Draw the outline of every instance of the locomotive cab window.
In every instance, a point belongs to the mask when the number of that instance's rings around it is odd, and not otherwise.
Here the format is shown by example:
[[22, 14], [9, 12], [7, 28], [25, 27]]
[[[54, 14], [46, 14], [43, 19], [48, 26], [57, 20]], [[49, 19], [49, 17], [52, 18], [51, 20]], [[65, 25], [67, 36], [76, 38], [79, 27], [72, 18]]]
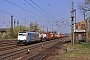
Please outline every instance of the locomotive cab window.
[[22, 35], [24, 34], [20, 34], [18, 35]]

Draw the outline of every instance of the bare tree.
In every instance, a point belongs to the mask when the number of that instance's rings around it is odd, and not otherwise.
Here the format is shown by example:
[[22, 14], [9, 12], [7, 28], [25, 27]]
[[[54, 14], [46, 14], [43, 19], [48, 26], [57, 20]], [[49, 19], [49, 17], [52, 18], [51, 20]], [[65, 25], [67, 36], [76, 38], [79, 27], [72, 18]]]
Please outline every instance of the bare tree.
[[85, 15], [85, 14], [89, 13], [90, 9], [90, 0], [84, 0], [84, 2], [80, 3], [78, 3], [78, 7], [81, 12]]

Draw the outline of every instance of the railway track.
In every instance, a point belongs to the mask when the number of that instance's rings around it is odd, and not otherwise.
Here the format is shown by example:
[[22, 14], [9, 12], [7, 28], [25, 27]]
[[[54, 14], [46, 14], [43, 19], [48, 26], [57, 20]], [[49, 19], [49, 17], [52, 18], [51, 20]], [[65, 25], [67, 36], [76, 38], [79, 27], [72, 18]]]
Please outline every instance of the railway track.
[[2, 40], [4, 41], [0, 41], [0, 47], [2, 47], [12, 45], [16, 45], [17, 41], [18, 40]]
[[17, 48], [21, 47], [16, 45], [16, 44], [10, 44], [3, 46], [1, 44], [0, 48], [0, 51], [4, 51], [16, 48]]
[[0, 44], [4, 44], [13, 43], [17, 41], [18, 40], [2, 40], [1, 39]]
[[35, 48], [41, 47], [42, 44], [44, 45], [49, 44], [55, 42], [55, 40], [52, 40], [50, 43], [49, 41], [45, 43], [46, 42], [33, 46], [30, 46], [29, 48], [29, 46], [25, 48], [20, 49], [12, 51], [14, 50], [11, 50], [11, 52], [8, 52], [0, 54], [0, 60], [2, 60], [12, 57], [10, 56], [14, 56], [27, 51], [27, 49], [32, 50], [33, 49], [37, 49]]
[[[45, 50], [54, 45], [55, 45], [62, 40], [65, 42], [65, 40], [69, 40], [66, 38], [62, 38], [58, 40], [57, 39], [57, 43], [55, 40], [55, 43], [53, 43], [49, 45], [43, 47], [43, 49], [40, 47], [39, 47], [36, 49], [30, 50], [30, 53], [28, 55], [27, 52], [23, 52], [23, 53], [17, 56], [10, 59], [9, 60], [13, 59], [18, 60], [23, 60], [27, 59], [27, 58], [35, 55], [38, 54], [43, 51], [45, 52]], [[50, 53], [55, 53], [54, 52], [54, 49], [53, 52]], [[48, 53], [47, 55], [49, 55]], [[59, 40], [60, 40], [60, 41], [59, 42]], [[44, 55], [45, 55], [45, 54], [44, 53]], [[50, 55], [51, 55], [52, 54], [50, 54]], [[47, 56], [46, 55], [46, 57], [47, 57]], [[37, 59], [36, 58], [36, 60], [37, 60]], [[53, 41], [53, 42], [54, 42], [54, 41]]]
[[[25, 55], [28, 49], [31, 50], [29, 51], [34, 50], [41, 47], [42, 45], [46, 46], [44, 45], [55, 44], [53, 43], [59, 40], [52, 40], [53, 41], [48, 41], [36, 44], [34, 44], [26, 46], [16, 46], [12, 45], [12, 47], [8, 46], [5, 48], [6, 47], [0, 48], [1, 53], [0, 51], [0, 60], [5, 60], [10, 59], [8, 60], [13, 60], [13, 56], [14, 58], [15, 59], [17, 60], [17, 56], [16, 58], [14, 57], [22, 54], [25, 53]], [[60, 40], [65, 40], [67, 38], [61, 38]], [[34, 53], [33, 55], [35, 55]], [[6, 51], [7, 50], [9, 51]], [[25, 57], [25, 59], [26, 59], [26, 58]], [[22, 59], [21, 58], [21, 60], [22, 60]]]
[[47, 57], [52, 54], [52, 53], [55, 49], [63, 44], [67, 43], [67, 41], [63, 42], [62, 41], [54, 45], [43, 51], [39, 52], [39, 53], [28, 58], [25, 60], [42, 60], [46, 58]]
[[18, 41], [14, 40], [2, 40], [4, 41], [0, 41], [0, 52], [5, 51], [10, 49], [17, 48], [16, 43]]
[[8, 44], [2, 44], [1, 43], [0, 48], [3, 47], [13, 45], [17, 45], [15, 44], [12, 43]]
[[12, 45], [10, 46], [1, 47], [0, 50], [1, 51], [3, 51], [11, 49], [18, 48], [18, 46], [14, 45]]

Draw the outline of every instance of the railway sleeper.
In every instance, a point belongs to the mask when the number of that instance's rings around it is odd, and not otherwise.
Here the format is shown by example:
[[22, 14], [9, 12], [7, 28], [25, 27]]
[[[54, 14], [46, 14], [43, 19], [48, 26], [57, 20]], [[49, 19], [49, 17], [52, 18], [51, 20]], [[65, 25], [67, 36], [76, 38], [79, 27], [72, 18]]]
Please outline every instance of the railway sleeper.
[[[43, 51], [42, 51], [37, 54], [26, 59], [27, 60], [38, 60], [36, 59], [41, 60], [42, 60], [46, 59], [50, 56], [54, 54], [55, 54], [55, 49], [63, 44], [68, 43], [68, 42], [63, 41], [65, 42], [60, 42], [55, 45], [54, 45], [47, 49]], [[54, 53], [53, 54], [53, 52], [54, 52]]]

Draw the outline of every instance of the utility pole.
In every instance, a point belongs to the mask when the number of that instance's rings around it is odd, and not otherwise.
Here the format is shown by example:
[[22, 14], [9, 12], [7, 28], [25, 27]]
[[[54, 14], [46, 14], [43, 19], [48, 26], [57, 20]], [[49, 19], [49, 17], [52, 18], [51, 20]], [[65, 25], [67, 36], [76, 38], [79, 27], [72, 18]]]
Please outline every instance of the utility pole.
[[84, 20], [86, 20], [86, 15], [84, 11]]
[[52, 26], [52, 34], [53, 32], [53, 24]]
[[90, 38], [90, 19], [88, 20], [89, 22], [88, 26], [88, 30], [89, 34], [88, 32], [89, 37], [87, 38]]
[[76, 30], [76, 9], [74, 9], [75, 13], [75, 24], [74, 28], [75, 26], [75, 30], [74, 33], [75, 31], [74, 36], [74, 40], [76, 40], [76, 33], [77, 35]]
[[86, 25], [85, 23], [86, 27], [86, 42], [88, 42], [88, 27], [87, 18], [85, 21]]
[[17, 28], [19, 25], [19, 20], [17, 20]]
[[47, 34], [48, 32], [48, 26], [47, 28]]
[[13, 14], [11, 17], [11, 35], [13, 38]]
[[14, 19], [14, 26], [15, 28], [16, 20], [16, 19]]
[[71, 42], [73, 46], [74, 44], [74, 2], [72, 2], [72, 6], [71, 17]]
[[88, 24], [86, 14], [86, 10], [83, 15], [84, 15], [85, 26], [86, 34], [86, 42], [88, 42]]

